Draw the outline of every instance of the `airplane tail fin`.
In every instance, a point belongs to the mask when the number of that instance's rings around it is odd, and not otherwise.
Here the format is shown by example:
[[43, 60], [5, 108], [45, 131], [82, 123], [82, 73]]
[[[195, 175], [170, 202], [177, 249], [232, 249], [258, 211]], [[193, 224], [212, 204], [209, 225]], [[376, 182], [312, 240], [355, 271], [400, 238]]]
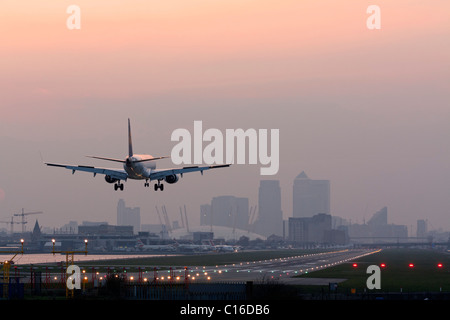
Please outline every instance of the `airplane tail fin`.
[[[169, 158], [169, 156], [157, 157], [153, 157], [146, 159], [139, 160], [135, 160], [131, 161], [131, 159], [127, 159], [125, 160], [111, 158], [94, 156], [88, 156], [86, 157], [104, 160], [112, 161], [130, 164], [131, 162], [134, 163], [149, 161], [157, 160], [162, 159]], [[128, 117], [128, 152], [129, 158], [133, 157], [133, 150], [132, 144], [131, 129], [130, 120]]]
[[[131, 158], [133, 155], [133, 148], [132, 144], [131, 129], [130, 120], [128, 117], [128, 149], [129, 157]], [[132, 161], [135, 163], [149, 161], [162, 159], [169, 158], [168, 156], [165, 156], [161, 157], [153, 157], [148, 159], [138, 160]]]
[[130, 120], [128, 117], [128, 149], [129, 157], [132, 157], [133, 155], [132, 140], [131, 135], [131, 131]]

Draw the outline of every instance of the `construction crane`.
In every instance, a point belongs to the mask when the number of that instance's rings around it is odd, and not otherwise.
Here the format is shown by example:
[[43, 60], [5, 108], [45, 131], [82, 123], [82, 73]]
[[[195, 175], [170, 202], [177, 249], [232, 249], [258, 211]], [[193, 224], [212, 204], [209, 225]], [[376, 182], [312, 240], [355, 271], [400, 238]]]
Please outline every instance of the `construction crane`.
[[171, 223], [169, 219], [165, 205], [164, 205], [161, 207], [162, 211], [166, 226], [169, 232], [172, 232], [172, 228]]
[[13, 227], [14, 224], [19, 224], [22, 222], [17, 222], [13, 221], [14, 217], [15, 216], [11, 216], [11, 221], [0, 221], [0, 223], [10, 224], [10, 228], [11, 236], [14, 232]]
[[25, 220], [25, 216], [35, 214], [40, 214], [44, 213], [40, 211], [34, 212], [29, 212], [25, 213], [23, 207], [22, 209], [22, 213], [18, 214], [14, 214], [14, 216], [21, 216], [22, 218], [22, 223], [21, 221], [22, 227], [22, 233], [25, 233], [25, 225], [27, 222]]
[[181, 228], [185, 228], [184, 217], [183, 219], [183, 214], [181, 206], [179, 207], [180, 211], [181, 224]]
[[[158, 216], [159, 221], [161, 226], [161, 237], [164, 238], [164, 235], [166, 231], [168, 232], [170, 231], [168, 226], [166, 225], [168, 224], [163, 223], [161, 215], [158, 209], [158, 206], [155, 206]], [[163, 210], [163, 214], [165, 221], [167, 221], [165, 215], [164, 217], [164, 212]]]
[[157, 206], [155, 206], [157, 213], [160, 224], [163, 229], [164, 223], [163, 225], [162, 219]]
[[184, 205], [184, 212], [186, 223], [186, 229], [189, 234], [189, 230], [188, 219], [186, 209], [186, 205]]

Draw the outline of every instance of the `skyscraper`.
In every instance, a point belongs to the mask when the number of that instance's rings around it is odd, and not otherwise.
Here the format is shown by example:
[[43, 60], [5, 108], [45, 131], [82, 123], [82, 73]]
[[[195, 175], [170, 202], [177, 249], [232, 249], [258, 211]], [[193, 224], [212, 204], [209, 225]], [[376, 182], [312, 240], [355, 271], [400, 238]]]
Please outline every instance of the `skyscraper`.
[[258, 218], [255, 224], [254, 232], [266, 236], [276, 235], [281, 236], [283, 235], [282, 225], [283, 221], [281, 205], [281, 192], [280, 185], [278, 180], [261, 180], [260, 183], [258, 201]]
[[426, 220], [420, 219], [421, 220], [417, 220], [417, 227], [416, 236], [420, 238], [423, 238], [427, 236], [427, 224]]
[[218, 226], [223, 226], [232, 228], [236, 228], [244, 230], [248, 229], [249, 211], [249, 198], [242, 198], [231, 196], [219, 196], [213, 198], [211, 202], [210, 216], [206, 218], [206, 222], [210, 220], [210, 224]]
[[320, 213], [330, 214], [330, 180], [311, 180], [303, 170], [294, 180], [293, 189], [293, 217], [311, 217]]
[[125, 202], [122, 198], [118, 201], [117, 210], [117, 225], [120, 226], [133, 226], [133, 232], [137, 234], [140, 230], [140, 209], [139, 207], [131, 208], [125, 206]]
[[378, 211], [371, 217], [367, 223], [370, 226], [386, 226], [388, 222], [387, 215], [387, 207], [383, 207], [382, 209]]

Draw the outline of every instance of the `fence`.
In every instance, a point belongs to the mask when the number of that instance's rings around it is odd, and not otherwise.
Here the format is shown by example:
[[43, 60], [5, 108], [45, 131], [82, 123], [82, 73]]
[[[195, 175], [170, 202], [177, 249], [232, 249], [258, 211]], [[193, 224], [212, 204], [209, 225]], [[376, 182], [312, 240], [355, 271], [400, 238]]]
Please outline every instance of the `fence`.
[[247, 299], [248, 295], [251, 290], [252, 282], [247, 283], [192, 283], [187, 286], [183, 284], [174, 284], [170, 285], [164, 284], [153, 284], [149, 283], [145, 284], [140, 283], [134, 284], [124, 284], [124, 296], [126, 299], [141, 300], [243, 300]]
[[[18, 282], [11, 282], [6, 286], [5, 287], [4, 283], [0, 283], [0, 297], [2, 298], [6, 297], [9, 299], [15, 299], [13, 300], [19, 299], [23, 299], [24, 297], [24, 284], [17, 281]], [[8, 290], [6, 295], [5, 296], [4, 291], [7, 287], [7, 291]]]

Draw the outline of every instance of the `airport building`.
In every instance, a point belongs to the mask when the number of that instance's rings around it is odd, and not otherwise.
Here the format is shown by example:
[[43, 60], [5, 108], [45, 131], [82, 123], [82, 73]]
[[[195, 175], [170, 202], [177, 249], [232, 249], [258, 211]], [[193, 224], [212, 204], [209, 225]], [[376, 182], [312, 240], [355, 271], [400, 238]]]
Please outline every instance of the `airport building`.
[[293, 217], [298, 218], [311, 217], [320, 213], [330, 214], [330, 180], [311, 180], [303, 170], [294, 180], [293, 189]]
[[94, 236], [100, 235], [131, 236], [133, 235], [133, 226], [117, 226], [106, 224], [101, 224], [99, 225], [80, 225], [78, 228], [78, 234], [81, 235], [96, 235]]

